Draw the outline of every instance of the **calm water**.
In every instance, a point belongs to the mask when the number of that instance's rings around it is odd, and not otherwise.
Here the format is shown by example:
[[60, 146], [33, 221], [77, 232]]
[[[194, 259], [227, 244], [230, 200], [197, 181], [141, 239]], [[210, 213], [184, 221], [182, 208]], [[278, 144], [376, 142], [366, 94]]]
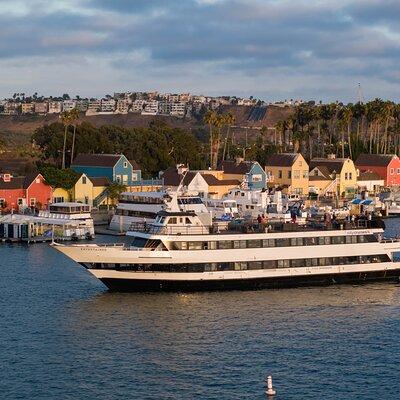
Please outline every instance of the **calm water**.
[[[272, 373], [278, 394], [275, 399], [400, 399], [400, 285], [387, 283], [362, 286], [339, 286], [268, 291], [179, 294], [113, 294], [106, 291], [105, 287], [83, 269], [45, 245], [38, 244], [31, 247], [0, 245], [0, 399], [108, 399], [264, 399], [264, 378]], [[390, 234], [400, 233], [400, 220], [390, 220], [388, 230]]]

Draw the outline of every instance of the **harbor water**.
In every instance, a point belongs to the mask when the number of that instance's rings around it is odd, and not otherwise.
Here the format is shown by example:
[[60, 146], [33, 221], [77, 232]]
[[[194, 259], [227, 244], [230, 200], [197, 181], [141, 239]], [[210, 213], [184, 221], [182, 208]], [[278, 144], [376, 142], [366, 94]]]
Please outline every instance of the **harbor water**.
[[[265, 377], [272, 374], [277, 394], [274, 399], [398, 399], [400, 391], [400, 284], [387, 283], [241, 292], [128, 294], [111, 293], [85, 270], [45, 244], [27, 245], [0, 244], [0, 397], [7, 400], [18, 399], [108, 400], [113, 399], [215, 399], [222, 400], [245, 399], [265, 399]], [[400, 234], [400, 219], [386, 220], [388, 235]]]

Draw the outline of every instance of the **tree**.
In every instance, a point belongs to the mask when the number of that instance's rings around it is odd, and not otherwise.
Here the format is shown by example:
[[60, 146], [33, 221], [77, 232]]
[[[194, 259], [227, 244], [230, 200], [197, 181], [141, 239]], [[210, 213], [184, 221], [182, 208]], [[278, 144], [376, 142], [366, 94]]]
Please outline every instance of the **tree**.
[[72, 124], [73, 128], [73, 133], [71, 151], [71, 159], [70, 163], [72, 164], [74, 157], [75, 144], [76, 130], [76, 123], [79, 118], [80, 114], [78, 109], [76, 108], [75, 108], [71, 110], [69, 114], [70, 120], [70, 124]]
[[62, 169], [65, 169], [66, 146], [67, 138], [67, 133], [69, 125], [71, 122], [71, 116], [70, 112], [66, 111], [65, 111], [60, 114], [60, 119], [61, 119], [64, 126], [64, 137], [63, 141], [62, 160]]
[[112, 182], [107, 188], [108, 192], [108, 196], [111, 200], [115, 200], [119, 198], [120, 194], [125, 191], [126, 191], [126, 186], [117, 182]]

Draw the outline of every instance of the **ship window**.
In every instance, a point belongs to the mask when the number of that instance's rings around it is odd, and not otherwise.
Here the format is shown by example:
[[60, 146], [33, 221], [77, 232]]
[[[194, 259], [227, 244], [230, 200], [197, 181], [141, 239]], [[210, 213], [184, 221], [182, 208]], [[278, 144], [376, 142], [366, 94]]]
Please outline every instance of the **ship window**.
[[312, 265], [314, 266], [318, 266], [318, 258], [313, 258], [312, 261]]
[[306, 239], [305, 237], [306, 245], [317, 245], [318, 243], [318, 237], [307, 237]]
[[268, 239], [269, 245], [269, 247], [276, 247], [275, 239]]
[[177, 224], [177, 218], [175, 217], [170, 217], [168, 223], [171, 224]]
[[145, 247], [147, 240], [146, 238], [136, 237], [134, 237], [133, 242], [132, 240], [131, 246], [139, 248], [141, 248]]
[[242, 248], [246, 248], [246, 241], [244, 240], [236, 240], [238, 241], [234, 241], [234, 247], [235, 249]]
[[269, 242], [268, 244], [268, 239], [264, 239], [263, 241], [262, 239], [262, 247], [265, 248], [270, 246], [268, 246]]
[[265, 260], [267, 261], [263, 261], [263, 268], [266, 269], [271, 269], [276, 268], [277, 262], [274, 260]]
[[358, 238], [358, 243], [363, 243], [367, 240], [365, 240], [365, 236], [363, 235], [359, 235]]
[[201, 250], [202, 248], [202, 242], [188, 242], [188, 249], [191, 250]]
[[318, 261], [319, 259], [319, 264], [320, 266], [324, 266], [325, 264], [325, 258], [319, 258]]
[[213, 250], [215, 250], [217, 248], [216, 243], [215, 241], [212, 241], [208, 242], [208, 249]]
[[278, 238], [280, 239], [276, 239], [276, 247], [286, 247], [290, 246], [290, 239], [288, 238]]
[[310, 258], [306, 259], [305, 260], [305, 266], [307, 267], [311, 267], [312, 265], [312, 259], [308, 259]]
[[219, 242], [218, 243], [218, 249], [232, 249], [232, 241], [221, 241]]
[[248, 240], [247, 243], [247, 247], [250, 248], [260, 248], [261, 244], [261, 241], [259, 240]]
[[185, 223], [187, 224], [191, 224], [190, 218], [186, 217], [185, 219]]
[[248, 263], [248, 269], [254, 270], [258, 269], [261, 269], [262, 267], [262, 262], [260, 261], [252, 261]]
[[305, 261], [302, 259], [293, 259], [295, 260], [291, 260], [291, 267], [304, 267], [305, 265]]
[[343, 236], [335, 236], [333, 237], [332, 238], [332, 244], [344, 244], [345, 242], [345, 237]]

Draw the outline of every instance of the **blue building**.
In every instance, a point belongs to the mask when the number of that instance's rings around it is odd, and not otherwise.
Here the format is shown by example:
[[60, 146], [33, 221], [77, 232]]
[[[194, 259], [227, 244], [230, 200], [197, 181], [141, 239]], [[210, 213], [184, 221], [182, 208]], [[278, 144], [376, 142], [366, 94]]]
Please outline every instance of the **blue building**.
[[224, 179], [237, 179], [242, 182], [243, 186], [244, 186], [251, 190], [254, 190], [266, 188], [267, 184], [267, 174], [258, 162], [254, 161], [245, 161], [242, 159], [238, 159], [234, 161], [223, 161], [220, 168], [223, 172], [224, 176]]
[[129, 186], [138, 181], [142, 181], [141, 171], [135, 163], [131, 163], [124, 155], [120, 154], [79, 154], [74, 160], [71, 166], [73, 170], [79, 173], [83, 173], [90, 177], [106, 177], [111, 181], [120, 183]]

